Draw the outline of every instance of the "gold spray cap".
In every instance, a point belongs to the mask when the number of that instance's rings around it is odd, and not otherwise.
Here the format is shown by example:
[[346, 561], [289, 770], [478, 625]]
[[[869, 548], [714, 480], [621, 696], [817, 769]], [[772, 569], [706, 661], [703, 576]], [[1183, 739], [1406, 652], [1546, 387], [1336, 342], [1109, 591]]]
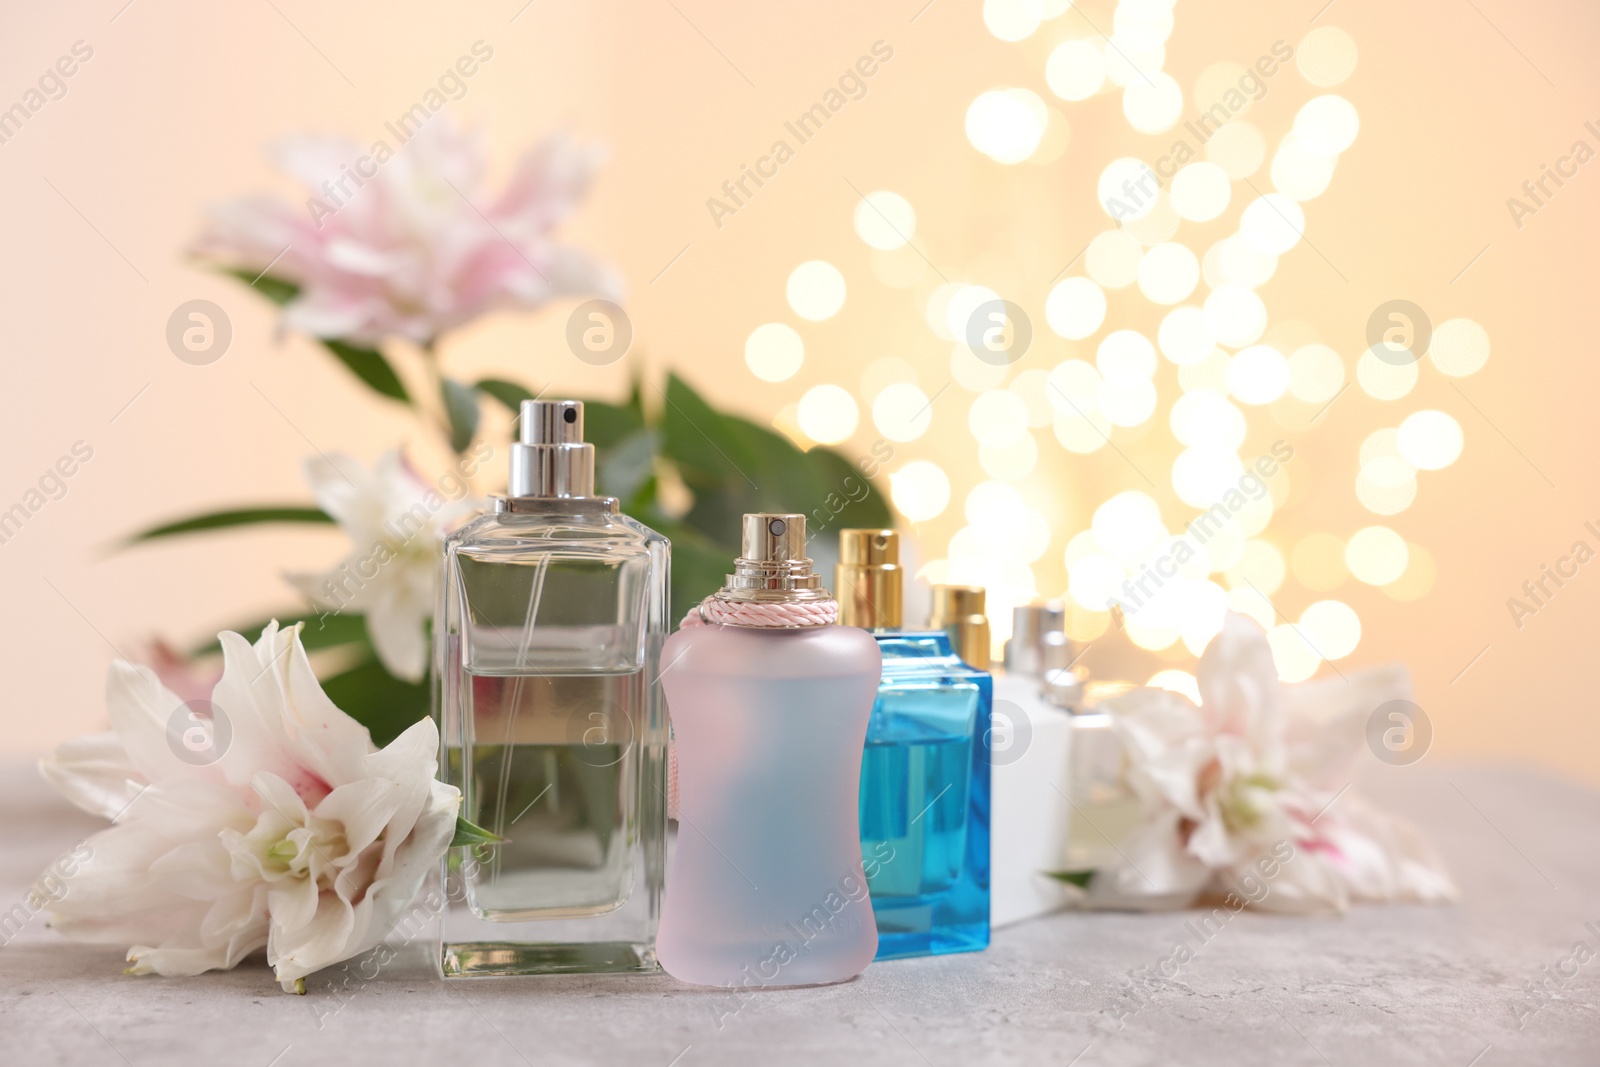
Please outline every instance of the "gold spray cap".
[[986, 593], [982, 587], [950, 585], [933, 585], [933, 611], [929, 620], [929, 628], [946, 630], [957, 655], [970, 666], [982, 670], [989, 669], [991, 661], [991, 639], [990, 626], [985, 613]]
[[885, 529], [845, 529], [840, 532], [840, 561], [836, 569], [836, 593], [840, 608], [839, 624], [872, 629], [899, 629], [903, 624], [903, 573], [899, 565], [899, 540], [897, 531]]

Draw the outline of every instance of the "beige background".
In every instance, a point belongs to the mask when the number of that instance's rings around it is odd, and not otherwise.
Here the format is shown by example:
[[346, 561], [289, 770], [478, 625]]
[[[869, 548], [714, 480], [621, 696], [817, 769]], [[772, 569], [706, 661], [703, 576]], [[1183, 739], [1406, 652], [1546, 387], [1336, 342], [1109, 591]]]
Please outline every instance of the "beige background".
[[[275, 339], [272, 310], [237, 287], [183, 262], [204, 204], [259, 190], [293, 191], [263, 158], [266, 141], [293, 131], [343, 132], [368, 142], [479, 38], [496, 51], [450, 113], [490, 132], [497, 178], [524, 147], [555, 126], [610, 145], [609, 166], [565, 236], [604, 255], [627, 276], [637, 341], [654, 373], [671, 364], [717, 401], [765, 420], [819, 381], [857, 388], [866, 361], [890, 353], [917, 363], [926, 388], [945, 381], [948, 349], [921, 322], [931, 276], [906, 292], [879, 284], [850, 222], [858, 188], [897, 190], [918, 209], [917, 243], [946, 275], [995, 287], [1034, 311], [1039, 336], [1025, 366], [1052, 366], [1072, 350], [1041, 327], [1048, 281], [1105, 224], [1092, 192], [1104, 162], [1166, 143], [1130, 132], [1111, 94], [1077, 105], [1053, 100], [1043, 84], [1044, 58], [1056, 40], [1086, 32], [1071, 11], [1019, 45], [993, 39], [972, 0], [786, 5], [671, 0], [563, 5], [515, 0], [470, 5], [103, 0], [9, 8], [0, 19], [0, 104], [8, 105], [78, 39], [95, 55], [0, 153], [0, 295], [6, 330], [0, 506], [8, 506], [79, 439], [95, 457], [0, 552], [8, 690], [0, 749], [36, 751], [103, 722], [102, 679], [114, 646], [130, 654], [157, 633], [184, 642], [291, 601], [279, 575], [334, 560], [342, 542], [332, 531], [232, 534], [113, 554], [117, 536], [160, 519], [225, 504], [306, 499], [299, 465], [311, 446], [369, 457], [400, 440], [436, 462], [433, 441], [395, 408], [373, 399], [303, 338]], [[1308, 236], [1261, 291], [1275, 318], [1301, 318], [1353, 363], [1370, 310], [1393, 296], [1484, 324], [1495, 345], [1489, 366], [1454, 389], [1432, 374], [1406, 400], [1385, 405], [1353, 390], [1297, 445], [1294, 500], [1266, 535], [1284, 546], [1314, 528], [1347, 534], [1370, 521], [1352, 495], [1359, 441], [1420, 406], [1450, 411], [1468, 434], [1461, 462], [1423, 478], [1417, 503], [1389, 523], [1435, 556], [1439, 580], [1426, 598], [1404, 604], [1352, 581], [1335, 593], [1361, 612], [1365, 636], [1348, 665], [1405, 659], [1436, 729], [1435, 756], [1520, 761], [1600, 782], [1593, 622], [1600, 595], [1594, 563], [1518, 631], [1504, 601], [1600, 520], [1594, 451], [1596, 241], [1600, 163], [1589, 165], [1519, 231], [1504, 202], [1600, 118], [1600, 73], [1591, 60], [1600, 14], [1593, 4], [1425, 1], [1400, 5], [1304, 0], [1182, 4], [1165, 66], [1188, 91], [1201, 69], [1222, 58], [1248, 64], [1279, 38], [1296, 44], [1316, 19], [1351, 32], [1362, 51], [1356, 75], [1339, 90], [1360, 108], [1363, 130], [1325, 195], [1308, 204]], [[485, 321], [445, 341], [443, 359], [463, 377], [496, 369], [595, 396], [621, 391], [624, 368], [590, 369], [565, 352], [561, 309]], [[869, 87], [720, 231], [704, 202], [880, 38], [896, 51]], [[1030, 86], [1068, 116], [1072, 143], [1055, 163], [1003, 167], [974, 152], [961, 130], [967, 104], [983, 89]], [[1103, 498], [1134, 483], [1114, 453], [1067, 456], [1045, 430], [1028, 493], [1055, 518], [1055, 541], [1037, 569], [1041, 591], [1064, 588], [1061, 548]], [[224, 305], [236, 331], [227, 357], [206, 368], [179, 363], [162, 338], [172, 308], [198, 296]], [[836, 319], [802, 326], [784, 305], [784, 280], [797, 262], [828, 258], [850, 279], [850, 298]], [[807, 366], [789, 383], [760, 383], [743, 367], [743, 338], [764, 321], [794, 322], [807, 339]], [[961, 402], [937, 404], [933, 431], [895, 457], [937, 459], [962, 489], [981, 479]], [[1287, 70], [1249, 116], [1275, 141], [1314, 89]], [[1116, 439], [1132, 458], [1165, 472], [1176, 449], [1165, 423], [1169, 389], [1154, 421]], [[960, 524], [959, 499], [917, 535], [934, 556]], [[1274, 600], [1289, 618], [1317, 597], [1289, 580]], [[1112, 310], [1127, 325], [1154, 328], [1148, 305], [1116, 298]], [[1284, 434], [1258, 409], [1244, 455]], [[1188, 516], [1163, 482], [1157, 495], [1171, 519]], [[876, 437], [866, 419], [848, 448], [863, 450]]]

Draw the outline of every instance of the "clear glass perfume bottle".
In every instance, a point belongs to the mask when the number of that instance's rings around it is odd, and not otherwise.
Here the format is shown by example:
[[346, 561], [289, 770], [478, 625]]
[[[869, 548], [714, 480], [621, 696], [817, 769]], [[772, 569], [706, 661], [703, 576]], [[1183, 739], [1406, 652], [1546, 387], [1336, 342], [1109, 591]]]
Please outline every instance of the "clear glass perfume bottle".
[[807, 557], [803, 514], [751, 514], [743, 519], [742, 552], [723, 590], [707, 600], [666, 643], [662, 681], [670, 703], [679, 769], [678, 835], [663, 910], [658, 952], [666, 970], [680, 980], [707, 985], [782, 986], [841, 981], [858, 974], [873, 958], [878, 945], [857, 833], [857, 788], [867, 721], [879, 680], [881, 657], [877, 644], [859, 629], [831, 625], [836, 608]]
[[464, 817], [502, 839], [498, 844], [450, 849], [443, 874], [450, 906], [442, 920], [441, 965], [446, 976], [658, 970], [654, 947], [664, 872], [666, 720], [657, 667], [668, 624], [669, 542], [619, 511], [616, 499], [593, 496], [594, 449], [582, 440], [583, 405], [575, 401], [527, 401], [522, 404], [520, 441], [512, 447], [508, 495], [445, 542], [440, 602], [435, 621], [436, 710], [442, 739], [441, 775], [462, 791]]
[[882, 678], [869, 722], [861, 778], [859, 817], [863, 857], [879, 934], [878, 959], [972, 951], [988, 946], [990, 927], [990, 756], [988, 746], [992, 693], [990, 674], [961, 661], [946, 631], [902, 633], [902, 585], [897, 532], [890, 530], [843, 530], [836, 583], [841, 623], [871, 629], [883, 654]]

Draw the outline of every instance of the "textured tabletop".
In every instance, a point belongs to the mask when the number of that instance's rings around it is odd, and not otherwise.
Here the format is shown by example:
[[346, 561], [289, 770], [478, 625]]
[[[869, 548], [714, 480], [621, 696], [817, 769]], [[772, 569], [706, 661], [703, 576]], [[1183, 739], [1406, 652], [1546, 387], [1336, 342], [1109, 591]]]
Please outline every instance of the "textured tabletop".
[[[1413, 1064], [1490, 1067], [1501, 1063], [1600, 1065], [1600, 794], [1521, 772], [1450, 767], [1431, 762], [1373, 772], [1361, 788], [1422, 826], [1449, 862], [1464, 894], [1461, 904], [1445, 907], [1360, 907], [1338, 920], [1242, 914], [1202, 945], [1171, 980], [1156, 970], [1180, 939], [1196, 949], [1187, 914], [1060, 914], [998, 931], [987, 953], [876, 964], [855, 982], [824, 988], [761, 992], [742, 1006], [717, 992], [681, 987], [667, 977], [436, 981], [397, 963], [370, 981], [355, 973], [317, 975], [304, 998], [281, 993], [263, 961], [193, 979], [125, 978], [118, 950], [68, 945], [35, 918], [0, 951], [0, 1062], [22, 1064], [236, 1065], [254, 1067], [339, 1063], [490, 1065], [612, 1063], [659, 1067], [741, 1063], [1030, 1064]], [[36, 871], [96, 826], [54, 799], [30, 766], [13, 762], [0, 767], [0, 906], [21, 901]]]

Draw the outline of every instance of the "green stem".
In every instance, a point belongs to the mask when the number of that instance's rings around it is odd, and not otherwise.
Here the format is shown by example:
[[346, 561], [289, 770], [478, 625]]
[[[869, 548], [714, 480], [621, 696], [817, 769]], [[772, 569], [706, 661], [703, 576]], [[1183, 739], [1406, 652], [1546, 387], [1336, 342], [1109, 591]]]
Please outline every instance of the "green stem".
[[442, 408], [443, 386], [443, 375], [437, 355], [436, 346], [438, 338], [434, 337], [420, 345], [424, 363], [430, 373], [432, 389], [428, 391], [432, 399], [429, 406], [434, 427], [442, 436], [447, 446], [451, 443], [452, 431], [448, 412]]

